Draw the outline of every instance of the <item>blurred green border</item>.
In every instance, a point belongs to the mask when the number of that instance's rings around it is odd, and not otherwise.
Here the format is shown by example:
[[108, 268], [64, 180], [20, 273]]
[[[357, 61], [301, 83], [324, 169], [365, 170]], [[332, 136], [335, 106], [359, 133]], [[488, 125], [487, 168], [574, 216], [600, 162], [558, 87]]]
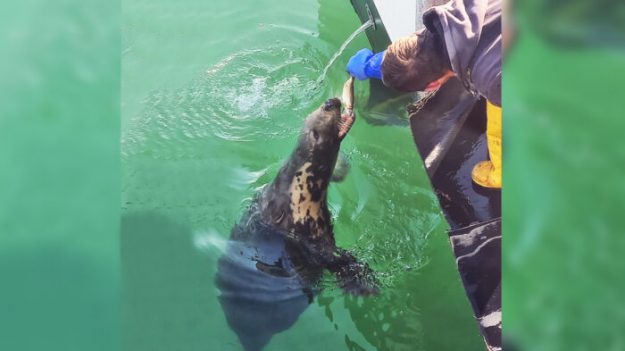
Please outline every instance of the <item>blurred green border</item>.
[[622, 135], [625, 130], [625, 94], [622, 85], [625, 80], [624, 5], [605, 1], [575, 1], [563, 2], [531, 0], [517, 3], [513, 11], [516, 30], [515, 40], [504, 61], [503, 116], [504, 189], [503, 194], [503, 318], [506, 350], [622, 350], [625, 346], [625, 306], [621, 297], [625, 294], [622, 254], [625, 250], [623, 203], [625, 196], [625, 146]]
[[120, 191], [119, 133], [120, 3], [100, 0], [72, 1], [23, 0], [4, 3], [0, 16], [0, 45], [3, 49], [0, 67], [0, 260], [0, 350], [119, 350], [119, 309], [120, 291], [118, 234]]

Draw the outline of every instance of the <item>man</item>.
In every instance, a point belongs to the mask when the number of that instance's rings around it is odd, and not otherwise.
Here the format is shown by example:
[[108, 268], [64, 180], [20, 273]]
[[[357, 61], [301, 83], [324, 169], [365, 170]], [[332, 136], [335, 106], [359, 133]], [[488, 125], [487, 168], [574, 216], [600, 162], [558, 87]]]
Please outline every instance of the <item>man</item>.
[[449, 79], [454, 76], [461, 80], [466, 89], [476, 96], [480, 95], [487, 99], [487, 138], [490, 160], [478, 163], [473, 169], [472, 178], [475, 183], [488, 188], [501, 188], [501, 0], [453, 0], [444, 5], [432, 7], [423, 14], [423, 22], [426, 28], [412, 35], [393, 42], [385, 51], [375, 54], [367, 49], [362, 49], [351, 57], [347, 65], [347, 71], [356, 78], [361, 80], [371, 78], [381, 79], [385, 85], [403, 91], [429, 91], [437, 89]]

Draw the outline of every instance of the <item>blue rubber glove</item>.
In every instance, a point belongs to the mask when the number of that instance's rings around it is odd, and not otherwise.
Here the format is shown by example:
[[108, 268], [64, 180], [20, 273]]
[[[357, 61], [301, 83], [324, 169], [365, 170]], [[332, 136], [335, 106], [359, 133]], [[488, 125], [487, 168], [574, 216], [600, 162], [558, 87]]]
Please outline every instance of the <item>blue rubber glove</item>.
[[381, 67], [384, 51], [374, 54], [370, 49], [361, 49], [349, 59], [346, 68], [347, 72], [359, 80], [362, 80], [370, 78], [374, 78], [381, 79], [382, 77], [380, 67]]

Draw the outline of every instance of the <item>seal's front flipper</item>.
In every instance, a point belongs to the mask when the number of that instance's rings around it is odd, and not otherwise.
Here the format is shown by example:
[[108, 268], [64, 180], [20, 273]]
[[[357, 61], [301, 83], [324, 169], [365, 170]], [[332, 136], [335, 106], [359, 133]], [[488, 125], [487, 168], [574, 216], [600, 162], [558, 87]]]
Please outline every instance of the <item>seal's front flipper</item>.
[[340, 182], [344, 180], [350, 168], [349, 161], [347, 157], [343, 152], [339, 152], [339, 153], [334, 169], [331, 179], [332, 182]]
[[358, 262], [355, 257], [346, 251], [339, 250], [333, 261], [328, 267], [331, 272], [335, 274], [338, 284], [346, 292], [358, 296], [366, 296], [376, 294], [378, 293], [378, 289], [373, 272], [365, 263]]

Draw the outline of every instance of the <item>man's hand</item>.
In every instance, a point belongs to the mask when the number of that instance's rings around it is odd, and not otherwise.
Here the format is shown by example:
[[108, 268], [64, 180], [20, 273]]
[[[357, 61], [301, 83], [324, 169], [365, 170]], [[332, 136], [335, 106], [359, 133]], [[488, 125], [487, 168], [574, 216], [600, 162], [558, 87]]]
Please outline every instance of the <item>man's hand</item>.
[[347, 64], [346, 69], [349, 74], [360, 80], [371, 78], [381, 79], [382, 77], [380, 68], [385, 51], [375, 54], [370, 49], [361, 49], [351, 57]]

